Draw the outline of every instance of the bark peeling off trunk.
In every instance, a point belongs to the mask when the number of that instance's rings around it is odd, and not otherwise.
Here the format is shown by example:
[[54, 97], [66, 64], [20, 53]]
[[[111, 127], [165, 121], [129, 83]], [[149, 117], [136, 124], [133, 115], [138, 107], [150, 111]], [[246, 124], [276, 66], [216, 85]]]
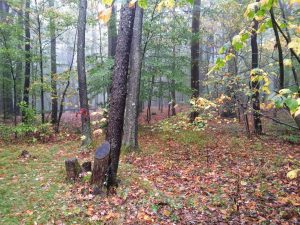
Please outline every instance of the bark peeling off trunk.
[[110, 105], [108, 117], [108, 121], [107, 138], [111, 146], [111, 165], [112, 169], [111, 178], [113, 185], [117, 185], [116, 178], [118, 167], [119, 161], [120, 151], [122, 140], [122, 136], [124, 115], [126, 99], [126, 89], [130, 50], [132, 37], [134, 17], [135, 13], [135, 8], [129, 8], [128, 4], [124, 4], [121, 9], [121, 15], [116, 49], [115, 64], [112, 80], [112, 84], [110, 101]]

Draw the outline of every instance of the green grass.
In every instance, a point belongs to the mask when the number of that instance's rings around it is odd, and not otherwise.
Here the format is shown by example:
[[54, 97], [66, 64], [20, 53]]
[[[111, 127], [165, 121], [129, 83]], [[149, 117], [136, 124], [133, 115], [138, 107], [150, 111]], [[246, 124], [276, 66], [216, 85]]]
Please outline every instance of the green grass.
[[[66, 205], [64, 197], [70, 186], [65, 182], [64, 173], [64, 158], [56, 156], [63, 146], [59, 145], [47, 146], [43, 145], [29, 146], [11, 145], [0, 148], [0, 169], [1, 173], [0, 186], [0, 224], [32, 224], [36, 222], [39, 224], [44, 224], [56, 218], [64, 217], [68, 212], [61, 209]], [[22, 159], [18, 157], [23, 149], [28, 150], [33, 157], [28, 159]]]

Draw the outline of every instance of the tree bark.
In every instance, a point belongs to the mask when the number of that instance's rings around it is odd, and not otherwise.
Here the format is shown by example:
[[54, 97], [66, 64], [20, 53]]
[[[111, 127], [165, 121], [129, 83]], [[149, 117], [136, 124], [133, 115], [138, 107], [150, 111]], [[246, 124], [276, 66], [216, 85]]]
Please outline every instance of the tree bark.
[[[29, 106], [29, 97], [30, 79], [31, 65], [30, 40], [31, 36], [30, 35], [30, 12], [29, 14], [30, 8], [30, 0], [26, 0], [25, 5], [25, 17], [24, 21], [25, 31], [25, 76], [24, 85], [23, 100], [27, 105], [28, 108]], [[23, 122], [25, 118], [23, 118]]]
[[274, 14], [273, 6], [270, 10], [271, 19], [274, 33], [276, 41], [276, 45], [278, 50], [279, 70], [279, 90], [284, 88], [284, 68], [283, 57], [282, 48], [281, 44], [277, 27], [277, 23]]
[[122, 140], [122, 136], [124, 115], [126, 100], [126, 89], [129, 60], [130, 51], [132, 38], [135, 9], [129, 7], [128, 3], [127, 3], [121, 7], [121, 15], [117, 43], [115, 59], [115, 64], [112, 79], [112, 85], [110, 101], [110, 106], [108, 116], [108, 120], [107, 139], [111, 146], [111, 153], [110, 153], [112, 173], [110, 175], [110, 180], [112, 181], [112, 185], [117, 186], [117, 179], [116, 181], [118, 167], [119, 163], [120, 151]]
[[[51, 15], [50, 20], [50, 26], [51, 46], [51, 103], [52, 107], [51, 112], [51, 123], [55, 126], [55, 130], [57, 133], [57, 129], [56, 125], [57, 123], [58, 105], [57, 86], [56, 78], [57, 74], [56, 54], [56, 27], [54, 19]], [[49, 7], [54, 7], [54, 0], [50, 0], [49, 3]]]
[[[39, 56], [40, 76], [41, 86], [40, 90], [41, 96], [40, 95], [41, 105], [41, 115], [42, 123], [46, 122], [45, 121], [44, 103], [44, 81], [43, 64], [43, 52], [42, 45], [41, 28], [41, 22], [39, 12], [37, 12], [37, 22], [38, 28], [37, 26], [38, 31], [38, 35], [39, 49]], [[35, 5], [37, 8], [37, 0], [35, 0]]]
[[199, 37], [198, 37], [200, 29], [200, 12], [201, 0], [195, 0], [194, 3], [192, 15], [192, 29], [191, 50], [191, 81], [192, 97], [198, 97], [199, 95], [200, 88], [199, 87], [199, 59], [200, 55], [199, 48]]
[[65, 166], [66, 170], [67, 180], [72, 181], [76, 181], [79, 177], [79, 175], [82, 171], [82, 169], [76, 157], [71, 159], [67, 159], [65, 162]]
[[[253, 115], [254, 123], [255, 133], [259, 135], [262, 133], [262, 127], [260, 115], [260, 107], [259, 88], [259, 82], [255, 81], [256, 82], [251, 82], [251, 88], [253, 92], [252, 98], [253, 110]], [[252, 22], [252, 29], [251, 40], [252, 60], [252, 69], [258, 68], [258, 53], [257, 34], [256, 32], [258, 28], [258, 21], [254, 18]], [[259, 2], [259, 0], [256, 1]]]
[[86, 137], [82, 140], [82, 146], [86, 146], [90, 145], [92, 141], [90, 123], [89, 107], [88, 103], [87, 86], [86, 80], [85, 59], [85, 40], [86, 20], [87, 0], [80, 0], [79, 5], [78, 32], [77, 30], [78, 35], [77, 46], [77, 63], [78, 79], [79, 93], [80, 105], [80, 109], [82, 129], [82, 135]]
[[100, 193], [105, 181], [106, 176], [107, 178], [108, 173], [110, 148], [110, 144], [106, 141], [96, 150], [94, 158], [94, 164], [92, 172], [91, 181], [91, 183], [94, 187], [94, 193]]
[[127, 89], [126, 110], [124, 122], [124, 130], [123, 143], [125, 147], [134, 150], [138, 150], [138, 109], [139, 101], [140, 79], [141, 69], [142, 65], [141, 58], [141, 39], [142, 35], [143, 15], [143, 9], [138, 6], [136, 6], [135, 16], [134, 23], [132, 41], [131, 46], [130, 63], [131, 67], [130, 69], [130, 73], [127, 84]]

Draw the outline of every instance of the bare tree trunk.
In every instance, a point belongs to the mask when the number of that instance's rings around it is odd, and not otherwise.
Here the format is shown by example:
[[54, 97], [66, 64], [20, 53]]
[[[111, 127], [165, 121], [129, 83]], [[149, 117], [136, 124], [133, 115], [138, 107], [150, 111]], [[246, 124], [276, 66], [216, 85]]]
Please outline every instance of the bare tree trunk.
[[111, 146], [110, 160], [111, 160], [111, 172], [109, 175], [109, 179], [115, 187], [117, 184], [117, 173], [119, 162], [121, 143], [122, 145], [122, 136], [124, 115], [126, 100], [126, 94], [127, 78], [129, 63], [129, 58], [132, 38], [134, 18], [135, 12], [135, 8], [130, 8], [127, 2], [121, 9], [121, 16], [120, 20], [115, 59], [115, 64], [112, 79], [112, 84], [110, 102], [110, 106], [108, 116], [108, 120], [107, 139]]
[[[39, 12], [37, 14], [37, 20], [38, 28], [37, 26], [38, 31], [38, 35], [39, 49], [39, 54], [40, 60], [39, 58], [40, 74], [41, 87], [40, 89], [41, 97], [40, 95], [41, 103], [41, 115], [42, 123], [46, 122], [45, 121], [44, 103], [44, 81], [43, 64], [43, 52], [42, 45], [41, 28], [41, 22]], [[35, 5], [37, 9], [37, 0], [35, 0]]]
[[[24, 22], [25, 28], [25, 76], [24, 85], [23, 100], [27, 105], [28, 108], [29, 106], [29, 94], [30, 82], [31, 62], [30, 43], [30, 17], [29, 13], [30, 9], [30, 0], [26, 0], [25, 7], [25, 18]], [[23, 117], [22, 120], [24, 121], [27, 119]]]
[[90, 123], [89, 107], [88, 103], [87, 86], [86, 80], [85, 59], [85, 40], [86, 20], [87, 0], [80, 0], [79, 5], [78, 29], [77, 52], [77, 63], [78, 79], [79, 93], [80, 105], [80, 109], [82, 128], [82, 135], [86, 137], [82, 140], [82, 146], [86, 146], [90, 145], [92, 141]]
[[76, 47], [76, 43], [77, 31], [75, 37], [74, 41], [74, 45], [73, 47], [72, 58], [71, 63], [70, 63], [68, 72], [67, 83], [64, 90], [62, 94], [61, 100], [59, 108], [59, 113], [57, 123], [57, 132], [59, 132], [60, 124], [60, 123], [64, 109], [64, 105], [65, 99], [68, 89], [70, 85], [70, 77], [73, 65], [75, 55]]
[[[279, 0], [279, 5], [281, 10], [283, 21], [286, 26], [285, 31], [286, 29], [286, 31], [287, 36], [286, 34], [287, 41], [286, 39], [287, 44], [291, 42], [291, 38], [287, 23], [286, 16], [284, 8], [284, 6], [281, 0]], [[298, 87], [299, 86], [299, 82], [297, 73], [294, 65], [293, 60], [296, 57], [293, 54], [292, 49], [289, 48], [292, 64], [292, 72], [294, 77], [295, 83]]]
[[[56, 78], [57, 74], [56, 55], [56, 27], [54, 19], [51, 15], [50, 20], [50, 26], [51, 46], [51, 102], [52, 106], [51, 115], [51, 122], [55, 127], [56, 132], [57, 132], [57, 128], [56, 126], [57, 122], [58, 102], [57, 97], [58, 99], [57, 92], [57, 85]], [[54, 7], [54, 0], [50, 0], [49, 3], [49, 7]]]
[[124, 124], [124, 130], [123, 143], [126, 147], [134, 150], [138, 150], [138, 107], [139, 101], [140, 79], [141, 69], [142, 65], [141, 58], [141, 39], [142, 35], [143, 15], [143, 9], [138, 6], [136, 6], [135, 16], [134, 23], [132, 40], [131, 44], [130, 73], [127, 84], [127, 89], [126, 110]]
[[[111, 17], [108, 23], [108, 57], [113, 59], [115, 58], [117, 42], [117, 34], [116, 21], [117, 23], [116, 14], [116, 7], [113, 3], [112, 8], [112, 12]], [[108, 102], [110, 96], [111, 86], [107, 87], [107, 96]]]
[[199, 48], [199, 41], [200, 21], [200, 12], [201, 0], [195, 0], [194, 3], [192, 17], [192, 30], [191, 51], [191, 88], [193, 92], [191, 97], [198, 97], [199, 95], [199, 59], [200, 55]]
[[277, 23], [274, 15], [273, 6], [270, 10], [271, 19], [273, 28], [276, 41], [276, 45], [278, 50], [279, 70], [279, 89], [283, 89], [284, 87], [284, 66], [283, 59], [282, 48], [281, 44], [277, 27]]
[[[253, 115], [254, 123], [255, 133], [259, 135], [262, 133], [262, 127], [260, 115], [260, 108], [259, 89], [259, 82], [255, 81], [256, 82], [251, 82], [251, 87], [253, 92], [254, 92], [252, 96], [253, 108]], [[256, 32], [258, 28], [258, 21], [254, 18], [253, 20], [251, 40], [252, 60], [252, 69], [258, 68], [258, 51], [257, 38], [257, 34]], [[256, 1], [259, 2], [259, 0]]]

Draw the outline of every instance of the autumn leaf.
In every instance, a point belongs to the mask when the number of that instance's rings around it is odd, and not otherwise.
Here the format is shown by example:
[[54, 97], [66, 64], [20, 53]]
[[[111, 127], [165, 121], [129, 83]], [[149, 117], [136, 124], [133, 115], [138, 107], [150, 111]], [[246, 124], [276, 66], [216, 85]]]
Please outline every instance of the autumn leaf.
[[102, 3], [105, 5], [111, 6], [113, 2], [113, 0], [102, 0]]
[[292, 179], [290, 180], [297, 178], [298, 177], [298, 173], [300, 170], [300, 169], [296, 169], [296, 170], [289, 171], [287, 174], [287, 178]]
[[296, 4], [294, 3], [299, 4], [300, 4], [300, 0], [290, 0], [290, 4]]
[[136, 2], [138, 1], [136, 0], [131, 0], [129, 3], [129, 8], [133, 8], [134, 7]]
[[111, 7], [100, 11], [98, 14], [98, 18], [101, 22], [106, 23], [109, 21], [112, 13], [112, 9]]

